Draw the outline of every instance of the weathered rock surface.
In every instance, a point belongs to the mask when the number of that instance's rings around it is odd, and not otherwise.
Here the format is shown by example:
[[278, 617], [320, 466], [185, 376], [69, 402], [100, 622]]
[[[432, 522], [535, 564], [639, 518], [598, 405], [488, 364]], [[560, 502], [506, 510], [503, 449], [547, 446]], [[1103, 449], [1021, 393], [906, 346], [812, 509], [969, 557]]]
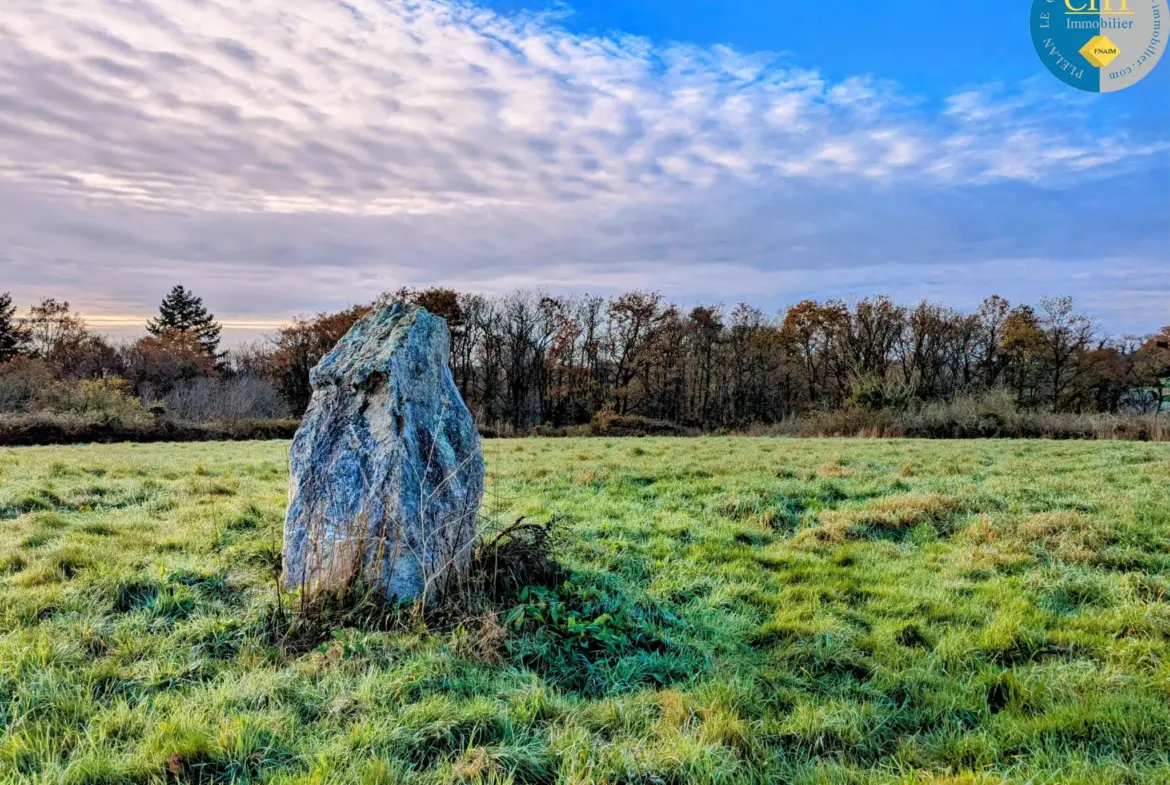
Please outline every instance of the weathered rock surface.
[[286, 519], [283, 555], [285, 583], [314, 595], [360, 583], [383, 588], [388, 598], [431, 600], [441, 592], [451, 577], [469, 565], [476, 535], [476, 518], [483, 491], [484, 465], [479, 435], [448, 368], [450, 337], [445, 321], [422, 308], [396, 302], [361, 319], [312, 372], [313, 399], [291, 448], [290, 501]]

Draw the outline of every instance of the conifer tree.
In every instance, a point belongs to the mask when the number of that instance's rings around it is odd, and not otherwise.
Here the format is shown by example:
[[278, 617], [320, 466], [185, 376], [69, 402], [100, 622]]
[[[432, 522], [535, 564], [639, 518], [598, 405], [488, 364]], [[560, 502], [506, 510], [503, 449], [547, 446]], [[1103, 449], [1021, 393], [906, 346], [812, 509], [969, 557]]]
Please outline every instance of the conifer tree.
[[28, 339], [28, 330], [15, 318], [16, 308], [8, 292], [0, 294], [0, 363], [6, 362], [12, 359], [26, 348]]
[[147, 322], [147, 329], [152, 335], [159, 337], [169, 331], [194, 334], [199, 342], [210, 355], [218, 358], [221, 327], [204, 305], [202, 299], [178, 284], [161, 302], [159, 318]]

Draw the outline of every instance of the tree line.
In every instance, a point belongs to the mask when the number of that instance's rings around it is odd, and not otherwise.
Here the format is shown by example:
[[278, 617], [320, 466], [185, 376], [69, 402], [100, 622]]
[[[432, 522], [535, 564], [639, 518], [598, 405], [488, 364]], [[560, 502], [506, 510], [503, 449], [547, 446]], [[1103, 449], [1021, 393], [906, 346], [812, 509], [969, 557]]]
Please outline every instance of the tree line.
[[[747, 304], [680, 308], [655, 292], [635, 291], [616, 296], [559, 296], [523, 291], [495, 297], [446, 289], [402, 290], [342, 311], [298, 318], [263, 340], [222, 352], [219, 325], [198, 297], [179, 285], [166, 296], [143, 338], [117, 346], [91, 331], [67, 303], [46, 298], [20, 319], [9, 295], [0, 296], [0, 377], [25, 373], [58, 380], [116, 380], [146, 404], [175, 407], [185, 417], [301, 415], [310, 401], [309, 371], [349, 328], [370, 309], [396, 299], [417, 303], [447, 320], [452, 336], [451, 368], [456, 384], [481, 425], [521, 434], [539, 425], [566, 426], [587, 422], [601, 412], [646, 417], [708, 430], [774, 423], [803, 414], [852, 408], [895, 409], [988, 394], [1009, 395], [1020, 409], [1054, 412], [1152, 413], [1170, 408], [1170, 325], [1149, 336], [1110, 336], [1066, 297], [1043, 298], [1034, 307], [991, 295], [971, 313], [924, 301], [909, 306], [880, 295], [855, 302], [806, 300], [773, 315]], [[217, 406], [235, 395], [235, 412], [217, 411]], [[209, 404], [196, 413], [193, 396]], [[4, 408], [4, 385], [0, 381], [0, 409]]]

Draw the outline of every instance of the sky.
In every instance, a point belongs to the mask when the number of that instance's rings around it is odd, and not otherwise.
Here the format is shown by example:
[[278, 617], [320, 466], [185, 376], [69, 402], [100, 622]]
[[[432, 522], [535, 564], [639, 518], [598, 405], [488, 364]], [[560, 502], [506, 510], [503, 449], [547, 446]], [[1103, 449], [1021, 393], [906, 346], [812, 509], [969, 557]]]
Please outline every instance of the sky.
[[773, 0], [578, 0], [572, 2], [405, 0], [6, 0], [0, 7], [0, 286], [25, 307], [43, 296], [70, 300], [97, 329], [117, 334], [137, 331], [172, 284], [181, 283], [201, 294], [234, 341], [258, 336], [295, 315], [339, 308], [403, 286], [448, 286], [487, 294], [532, 287], [560, 293], [657, 289], [678, 304], [747, 302], [773, 312], [806, 297], [855, 299], [880, 292], [908, 302], [925, 298], [968, 309], [993, 292], [1018, 302], [1067, 293], [1113, 333], [1152, 333], [1170, 318], [1170, 64], [1121, 93], [1095, 95], [1068, 88], [1044, 70], [1029, 39], [1027, 0], [778, 3]]

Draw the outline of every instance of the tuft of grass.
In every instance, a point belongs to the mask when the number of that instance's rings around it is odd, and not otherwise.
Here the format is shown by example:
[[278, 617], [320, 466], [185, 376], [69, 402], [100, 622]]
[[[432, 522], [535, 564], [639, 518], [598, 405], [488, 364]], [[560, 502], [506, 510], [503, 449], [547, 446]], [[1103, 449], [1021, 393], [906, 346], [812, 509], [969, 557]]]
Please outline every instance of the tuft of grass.
[[479, 559], [510, 566], [469, 577], [478, 604], [420, 617], [359, 601], [307, 623], [288, 615], [297, 598], [275, 594], [287, 484], [286, 443], [115, 445], [0, 450], [0, 782], [85, 783], [806, 783], [978, 785], [1048, 782], [1161, 782], [1170, 762], [1170, 445], [1115, 442], [814, 440], [637, 438], [488, 441], [489, 494], [509, 534], [485, 531]]
[[1021, 543], [1042, 548], [1054, 557], [1067, 562], [1088, 562], [1094, 559], [1097, 553], [1113, 536], [1113, 530], [1105, 520], [1076, 511], [1037, 513], [1017, 522], [1014, 528], [1014, 536]]
[[839, 543], [854, 539], [885, 536], [902, 537], [918, 526], [929, 526], [941, 533], [949, 532], [948, 523], [954, 514], [962, 509], [962, 504], [955, 498], [937, 494], [880, 497], [869, 502], [859, 509], [834, 509], [822, 514], [817, 524], [799, 533], [798, 542]]

